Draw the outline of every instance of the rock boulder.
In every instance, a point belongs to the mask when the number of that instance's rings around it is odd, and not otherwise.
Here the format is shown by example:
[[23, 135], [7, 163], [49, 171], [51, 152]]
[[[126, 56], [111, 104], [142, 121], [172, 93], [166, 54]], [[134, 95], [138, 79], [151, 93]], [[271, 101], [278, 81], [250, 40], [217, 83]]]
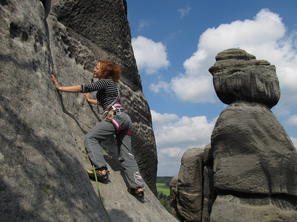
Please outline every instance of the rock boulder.
[[253, 56], [240, 49], [230, 49], [219, 53], [215, 65], [210, 68], [214, 78], [214, 86], [219, 97], [223, 102], [230, 104], [220, 115], [215, 125], [211, 138], [211, 152], [213, 160], [213, 190], [215, 199], [211, 209], [210, 222], [249, 221], [253, 222], [260, 221], [266, 222], [271, 221], [280, 222], [284, 221], [293, 222], [297, 217], [297, 153], [290, 138], [269, 108], [276, 104], [280, 94], [274, 66], [265, 61], [259, 61]]
[[[214, 86], [218, 96], [224, 103], [231, 104], [222, 111], [217, 120], [211, 136], [211, 145], [204, 152], [194, 152], [196, 149], [190, 149], [184, 153], [179, 174], [173, 192], [173, 206], [177, 215], [181, 217], [181, 221], [218, 222], [295, 222], [297, 218], [297, 153], [290, 138], [269, 108], [277, 104], [280, 93], [274, 66], [266, 61], [258, 60], [252, 55], [240, 49], [228, 49], [216, 55], [216, 63], [209, 69], [213, 76]], [[193, 199], [189, 198], [190, 194], [195, 195]]]
[[275, 67], [268, 62], [263, 60], [256, 60], [255, 56], [251, 55], [240, 49], [229, 49], [219, 53], [216, 57], [216, 63], [208, 70], [212, 73], [214, 86], [216, 92], [221, 101], [227, 104], [230, 104], [237, 101], [241, 101], [258, 102], [266, 105], [270, 108], [277, 104], [280, 97], [279, 83], [276, 74]]
[[216, 188], [223, 190], [230, 190], [247, 193], [280, 194], [280, 193], [297, 196], [297, 153], [290, 139], [283, 128], [270, 110], [261, 104], [244, 102], [238, 102], [230, 105], [223, 111], [217, 121], [212, 134], [212, 143], [214, 159], [214, 184]]
[[177, 177], [174, 177], [171, 182], [171, 190], [172, 204], [173, 210], [177, 216], [182, 221], [201, 222], [199, 221], [207, 222], [209, 217], [209, 177], [207, 165], [208, 158], [209, 148], [204, 149], [200, 148], [190, 148], [183, 154], [181, 162], [181, 166]]

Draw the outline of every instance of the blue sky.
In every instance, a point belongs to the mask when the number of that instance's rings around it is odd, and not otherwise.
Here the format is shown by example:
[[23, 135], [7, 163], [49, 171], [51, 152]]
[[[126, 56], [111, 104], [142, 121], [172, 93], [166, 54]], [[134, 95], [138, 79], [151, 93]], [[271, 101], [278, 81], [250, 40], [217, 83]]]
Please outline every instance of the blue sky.
[[216, 96], [213, 88], [211, 76], [207, 69], [215, 62], [214, 56], [220, 51], [234, 47], [241, 48], [254, 55], [259, 59], [264, 59], [275, 65], [280, 83], [282, 95], [280, 101], [273, 111], [297, 147], [297, 29], [297, 0], [251, 0], [247, 1], [239, 0], [204, 0], [187, 1], [169, 0], [128, 0], [128, 15], [132, 36], [132, 43], [142, 81], [144, 94], [147, 99], [151, 109], [159, 159], [158, 176], [173, 176], [177, 174], [180, 164], [180, 158], [185, 150], [192, 147], [202, 147], [210, 142], [210, 136], [215, 122], [220, 113], [226, 106]]

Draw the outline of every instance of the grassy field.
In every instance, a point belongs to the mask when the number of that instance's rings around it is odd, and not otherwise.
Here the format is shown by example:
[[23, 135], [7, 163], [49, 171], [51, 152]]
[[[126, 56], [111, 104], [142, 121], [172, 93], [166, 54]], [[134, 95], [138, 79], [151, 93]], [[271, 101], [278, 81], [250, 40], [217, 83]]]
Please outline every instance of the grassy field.
[[156, 186], [157, 186], [158, 198], [161, 204], [166, 208], [169, 213], [172, 213], [170, 198], [170, 189], [169, 184], [172, 178], [173, 177], [157, 177]]
[[167, 184], [163, 183], [159, 183], [155, 184], [157, 185], [157, 192], [161, 193], [167, 196], [171, 195], [170, 194], [169, 186]]
[[164, 177], [157, 177], [157, 181], [156, 179], [157, 183], [167, 183], [169, 187], [170, 180], [171, 182], [172, 177], [168, 177], [162, 176]]
[[171, 179], [171, 177], [157, 177], [157, 185], [156, 183], [157, 188], [157, 192], [161, 193], [167, 196], [171, 195], [170, 194], [169, 183]]

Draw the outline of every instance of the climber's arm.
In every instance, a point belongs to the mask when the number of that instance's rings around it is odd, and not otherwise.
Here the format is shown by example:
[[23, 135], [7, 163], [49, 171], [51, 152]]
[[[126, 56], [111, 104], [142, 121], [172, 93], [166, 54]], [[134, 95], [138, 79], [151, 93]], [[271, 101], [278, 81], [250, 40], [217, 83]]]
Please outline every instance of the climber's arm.
[[71, 92], [69, 93], [81, 92], [82, 90], [82, 89], [81, 85], [65, 86], [61, 86], [58, 82], [55, 76], [53, 75], [51, 75], [51, 79], [53, 83], [57, 90], [64, 92]]
[[91, 99], [90, 97], [90, 93], [84, 93], [84, 96], [88, 103], [96, 104], [100, 104], [98, 100], [94, 99]]

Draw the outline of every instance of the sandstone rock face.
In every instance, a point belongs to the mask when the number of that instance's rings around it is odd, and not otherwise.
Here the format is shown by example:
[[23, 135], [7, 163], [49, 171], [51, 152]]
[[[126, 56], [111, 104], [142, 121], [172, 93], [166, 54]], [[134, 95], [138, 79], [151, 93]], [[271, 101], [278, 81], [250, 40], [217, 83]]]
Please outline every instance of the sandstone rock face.
[[279, 96], [278, 82], [273, 67], [268, 62], [255, 60], [253, 56], [246, 53], [242, 50], [232, 49], [218, 54], [216, 64], [210, 70], [214, 76], [214, 83], [218, 96], [223, 102], [231, 103], [221, 114], [217, 121], [211, 137], [211, 152], [213, 160], [213, 185], [216, 197], [212, 206], [210, 218], [210, 222], [249, 221], [255, 222], [260, 221], [266, 222], [296, 221], [297, 217], [297, 153], [290, 139], [283, 128], [268, 107], [271, 107], [277, 103]]
[[[54, 0], [53, 9], [59, 22], [89, 40], [103, 51], [107, 52], [109, 57], [110, 55], [122, 66], [124, 75], [123, 75], [125, 83], [134, 91], [138, 91], [142, 88], [131, 44], [131, 38], [128, 21], [127, 20], [127, 5], [126, 0], [112, 0], [114, 1], [106, 0], [94, 1], [84, 0]], [[88, 63], [84, 58], [85, 68], [93, 68], [94, 59]]]
[[[183, 221], [224, 222], [297, 222], [297, 153], [290, 138], [269, 108], [275, 105], [279, 99], [280, 92], [274, 66], [265, 61], [260, 60], [240, 49], [227, 49], [216, 56], [216, 63], [208, 70], [213, 74], [215, 90], [218, 96], [224, 103], [230, 104], [220, 115], [215, 125], [211, 138], [211, 146], [207, 147], [205, 152], [194, 152], [195, 148], [185, 152], [176, 184], [172, 182], [172, 204], [177, 216]], [[195, 195], [193, 199], [189, 198], [190, 194]], [[190, 172], [187, 176], [186, 172]]]
[[212, 143], [214, 159], [214, 186], [219, 189], [224, 190], [230, 190], [247, 193], [280, 194], [280, 193], [297, 196], [297, 154], [293, 145], [290, 139], [271, 111], [261, 104], [244, 102], [238, 102], [232, 104], [223, 111], [218, 119], [212, 135]]
[[[119, 171], [117, 167], [111, 167], [111, 183], [100, 187], [102, 200], [98, 199], [96, 184], [90, 181], [85, 172], [90, 166], [83, 146], [84, 134], [100, 121], [97, 108], [86, 103], [81, 94], [73, 94], [57, 93], [49, 78], [49, 73], [55, 73], [59, 81], [66, 85], [77, 84], [90, 81], [91, 74], [90, 70], [97, 59], [109, 59], [125, 66], [121, 86], [123, 102], [134, 121], [135, 135], [133, 139], [133, 147], [142, 173], [146, 182], [154, 192], [157, 161], [149, 108], [141, 90], [141, 86], [130, 43], [127, 47], [130, 37], [126, 17], [125, 1], [111, 1], [107, 11], [114, 14], [110, 17], [102, 16], [108, 22], [112, 17], [114, 21], [123, 22], [121, 27], [116, 27], [103, 34], [107, 38], [111, 37], [116, 29], [123, 30], [121, 35], [116, 34], [117, 41], [109, 41], [109, 49], [105, 48], [87, 36], [71, 28], [68, 22], [64, 24], [58, 21], [55, 13], [68, 7], [87, 5], [89, 1], [53, 1], [52, 11], [45, 20], [50, 8], [50, 0], [7, 0], [0, 3], [0, 115], [0, 213], [2, 221], [109, 221], [108, 216], [114, 221], [157, 221], [161, 218], [165, 221], [175, 221], [175, 218], [167, 213], [147, 186], [145, 203], [141, 203], [128, 193]], [[99, 30], [98, 18], [88, 17], [93, 22], [87, 24]], [[107, 1], [95, 1], [100, 4], [107, 6]], [[82, 12], [78, 9], [68, 11]]]
[[257, 60], [254, 56], [247, 53], [243, 50], [237, 49], [229, 49], [219, 53], [216, 57], [217, 62], [208, 70], [212, 73], [215, 90], [221, 101], [227, 104], [230, 104], [237, 101], [245, 101], [256, 102], [267, 105], [270, 108], [277, 104], [280, 97], [279, 83], [275, 71], [275, 67], [268, 62], [263, 60]]
[[[74, 127], [63, 113], [57, 99], [56, 93], [53, 89], [48, 76], [52, 65], [51, 56], [49, 50], [49, 42], [47, 26], [44, 20], [45, 14], [43, 5], [41, 1], [11, 1], [0, 5], [0, 27], [1, 68], [0, 72], [1, 80], [1, 104], [0, 108], [1, 118], [1, 152], [0, 173], [1, 177], [0, 202], [1, 220], [6, 221], [73, 221], [74, 217], [78, 220], [107, 221], [102, 207], [84, 171], [79, 153], [79, 145], [73, 136], [71, 128]], [[79, 136], [84, 136], [81, 132]]]
[[182, 157], [180, 170], [177, 177], [172, 179], [171, 184], [172, 201], [172, 205], [173, 209], [177, 216], [182, 221], [208, 221], [208, 214], [209, 216], [208, 205], [209, 197], [208, 193], [208, 189], [204, 187], [205, 183], [208, 187], [209, 177], [206, 165], [209, 149], [193, 148], [187, 150]]
[[264, 197], [265, 198], [241, 198], [231, 195], [227, 195], [221, 196], [220, 194], [217, 198], [212, 208], [212, 222], [219, 222], [223, 221], [234, 222], [270, 222], [274, 221], [281, 222], [292, 222], [296, 221], [297, 217], [296, 209], [296, 205], [289, 202], [281, 199]]
[[177, 206], [179, 214], [187, 220], [190, 221], [196, 221], [200, 219], [201, 215], [202, 194], [203, 184], [202, 186], [203, 170], [203, 159], [200, 157], [203, 153], [203, 149], [192, 148], [186, 151], [183, 156], [181, 162], [181, 167], [178, 176], [178, 181], [177, 185], [178, 193]]
[[[123, 69], [121, 87], [122, 102], [130, 115], [134, 125], [134, 135], [132, 139], [133, 148], [143, 177], [152, 190], [156, 193], [155, 182], [156, 184], [157, 158], [155, 140], [152, 128], [150, 110], [147, 102], [142, 93], [142, 88], [131, 44], [131, 40], [129, 26], [127, 19], [127, 14], [126, 1], [120, 0], [115, 0], [111, 1], [107, 0], [94, 1], [82, 0], [54, 0], [52, 10], [56, 16], [49, 16], [48, 23], [50, 28], [51, 50], [54, 61], [54, 70], [63, 82], [70, 84], [80, 82], [86, 82], [90, 81], [93, 68], [97, 60], [110, 60], [120, 64]], [[66, 99], [70, 101], [72, 110], [74, 105], [76, 110], [80, 109], [81, 105], [77, 104], [73, 104], [71, 99]], [[93, 117], [90, 121], [97, 121]], [[84, 112], [82, 118], [86, 118]]]
[[178, 198], [177, 185], [178, 177], [176, 176], [172, 178], [169, 185], [170, 187], [170, 193], [171, 205], [170, 203], [171, 209], [171, 213], [178, 218], [179, 216], [177, 208], [177, 196]]

